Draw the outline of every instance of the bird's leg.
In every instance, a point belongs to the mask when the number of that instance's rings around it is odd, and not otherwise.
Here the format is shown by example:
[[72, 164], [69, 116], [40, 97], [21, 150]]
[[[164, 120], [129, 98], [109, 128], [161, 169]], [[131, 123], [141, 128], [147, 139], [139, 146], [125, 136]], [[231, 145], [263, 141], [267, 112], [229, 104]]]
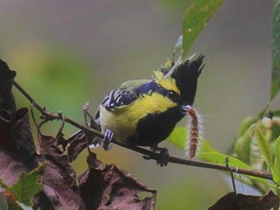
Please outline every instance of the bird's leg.
[[105, 151], [109, 151], [111, 149], [111, 145], [110, 143], [112, 142], [114, 135], [114, 134], [110, 129], [106, 129], [104, 134], [103, 143], [103, 147]]
[[151, 146], [151, 150], [157, 152], [155, 151], [159, 151], [160, 158], [157, 161], [157, 165], [158, 163], [161, 167], [163, 166], [167, 166], [167, 165], [169, 161], [169, 156], [170, 158], [169, 152], [167, 148], [161, 148], [157, 146], [153, 146], [152, 148]]

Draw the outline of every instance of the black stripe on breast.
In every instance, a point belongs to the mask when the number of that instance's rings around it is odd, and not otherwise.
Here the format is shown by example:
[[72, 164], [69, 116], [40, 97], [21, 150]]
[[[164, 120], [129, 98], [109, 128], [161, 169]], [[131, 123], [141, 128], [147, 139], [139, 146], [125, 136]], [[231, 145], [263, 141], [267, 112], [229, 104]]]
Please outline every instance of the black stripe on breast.
[[154, 146], [156, 145], [167, 138], [173, 130], [177, 123], [178, 122], [182, 119], [184, 115], [180, 112], [179, 108], [175, 107], [177, 108], [172, 108], [163, 113], [159, 114], [150, 114], [148, 115], [144, 118], [139, 121], [137, 128], [137, 136], [130, 137], [128, 140], [128, 144], [129, 143], [140, 146]]

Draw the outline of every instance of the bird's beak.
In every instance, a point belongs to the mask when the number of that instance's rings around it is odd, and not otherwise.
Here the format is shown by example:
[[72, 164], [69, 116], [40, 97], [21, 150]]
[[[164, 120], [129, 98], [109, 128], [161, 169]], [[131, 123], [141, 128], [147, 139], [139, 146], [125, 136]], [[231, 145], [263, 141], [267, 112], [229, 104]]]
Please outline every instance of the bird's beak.
[[181, 113], [185, 115], [187, 114], [189, 109], [192, 109], [192, 106], [188, 104], [183, 104], [185, 105], [181, 105]]

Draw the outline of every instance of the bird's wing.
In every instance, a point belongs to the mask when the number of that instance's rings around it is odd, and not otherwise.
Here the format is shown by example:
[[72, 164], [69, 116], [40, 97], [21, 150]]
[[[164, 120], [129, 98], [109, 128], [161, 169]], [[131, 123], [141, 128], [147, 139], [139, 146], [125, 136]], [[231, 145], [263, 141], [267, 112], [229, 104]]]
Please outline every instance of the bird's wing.
[[[104, 99], [100, 106], [101, 106], [105, 107], [108, 111], [112, 111], [115, 108], [120, 108], [124, 106], [128, 105], [137, 99], [137, 94], [135, 90], [142, 85], [150, 81], [151, 80], [146, 80], [142, 79], [144, 80], [131, 80], [124, 83], [118, 88], [111, 91]], [[100, 114], [99, 111], [100, 107], [99, 107], [95, 114], [94, 120], [95, 119], [98, 123]]]

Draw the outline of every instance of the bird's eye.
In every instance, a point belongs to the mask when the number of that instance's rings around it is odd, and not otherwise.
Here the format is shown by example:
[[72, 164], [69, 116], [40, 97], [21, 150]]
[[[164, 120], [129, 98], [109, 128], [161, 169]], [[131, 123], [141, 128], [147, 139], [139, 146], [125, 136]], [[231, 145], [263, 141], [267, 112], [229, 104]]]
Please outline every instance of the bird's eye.
[[172, 90], [169, 90], [167, 94], [168, 98], [173, 99], [177, 98], [176, 97], [176, 93]]

